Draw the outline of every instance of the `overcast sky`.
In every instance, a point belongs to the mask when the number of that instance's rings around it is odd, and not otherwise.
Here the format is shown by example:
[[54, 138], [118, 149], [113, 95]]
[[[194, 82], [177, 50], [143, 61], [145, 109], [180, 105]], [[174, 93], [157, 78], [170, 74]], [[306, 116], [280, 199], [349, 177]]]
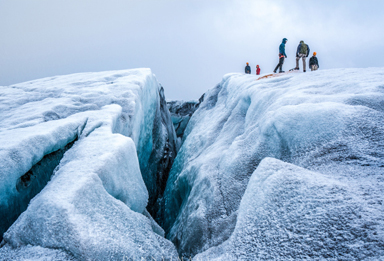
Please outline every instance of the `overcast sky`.
[[285, 70], [295, 67], [295, 52], [300, 40], [304, 40], [309, 46], [312, 52], [316, 50], [321, 69], [348, 67], [384, 67], [384, 14], [384, 0], [201, 0], [22, 0], [0, 0], [0, 86], [51, 76], [81, 72], [99, 71], [149, 67], [164, 87], [167, 100], [181, 99], [186, 100], [198, 99], [205, 91], [220, 82], [223, 75], [232, 72], [244, 72], [245, 63], [249, 61], [254, 75], [256, 63], [260, 65], [262, 73], [272, 72], [278, 61], [278, 47], [284, 37], [288, 38], [286, 49], [288, 57], [284, 65]]

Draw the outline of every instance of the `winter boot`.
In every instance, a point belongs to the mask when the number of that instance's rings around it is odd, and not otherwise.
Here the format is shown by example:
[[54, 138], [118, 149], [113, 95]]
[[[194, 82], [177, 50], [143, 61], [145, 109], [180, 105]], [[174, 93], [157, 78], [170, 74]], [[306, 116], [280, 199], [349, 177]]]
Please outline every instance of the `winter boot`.
[[285, 71], [279, 71], [279, 73], [285, 73]]

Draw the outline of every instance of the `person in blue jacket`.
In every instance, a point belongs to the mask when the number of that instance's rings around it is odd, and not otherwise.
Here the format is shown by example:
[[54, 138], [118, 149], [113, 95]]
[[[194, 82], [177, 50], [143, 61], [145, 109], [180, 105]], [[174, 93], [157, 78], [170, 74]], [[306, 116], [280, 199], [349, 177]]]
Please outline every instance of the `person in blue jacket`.
[[309, 62], [309, 66], [311, 69], [311, 71], [316, 71], [319, 67], [318, 58], [317, 60], [316, 54], [318, 53], [314, 52], [312, 57], [310, 58]]
[[247, 74], [251, 74], [251, 69], [248, 62], [246, 63], [245, 72]]
[[279, 62], [274, 71], [274, 73], [276, 73], [278, 68], [280, 68], [279, 71], [279, 73], [283, 73], [282, 67], [284, 62], [284, 58], [287, 58], [287, 56], [285, 52], [285, 44], [287, 43], [287, 39], [285, 37], [282, 41], [282, 42], [279, 47]]

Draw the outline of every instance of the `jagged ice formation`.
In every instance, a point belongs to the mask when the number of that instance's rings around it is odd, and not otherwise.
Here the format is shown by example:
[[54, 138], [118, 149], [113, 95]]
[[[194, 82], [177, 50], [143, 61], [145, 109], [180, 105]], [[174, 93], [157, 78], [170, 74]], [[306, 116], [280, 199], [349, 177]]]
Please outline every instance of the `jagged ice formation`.
[[[176, 260], [177, 253], [172, 243], [165, 239], [163, 231], [150, 216], [146, 209], [149, 199], [154, 196], [153, 181], [161, 183], [153, 169], [163, 171], [158, 163], [165, 157], [175, 157], [176, 138], [165, 102], [163, 91], [150, 69], [139, 69], [96, 73], [86, 73], [48, 78], [1, 88], [1, 127], [0, 209], [7, 222], [1, 221], [2, 233], [15, 221], [4, 235], [5, 246], [0, 249], [2, 259], [12, 258], [24, 259], [44, 257], [48, 260], [115, 260], [148, 258]], [[30, 194], [27, 189], [33, 186], [36, 193]], [[46, 157], [57, 159], [45, 162]], [[175, 152], [165, 154], [165, 150]]]
[[[163, 226], [169, 239], [176, 245], [180, 255], [186, 257], [195, 256], [195, 260], [244, 260], [271, 259], [276, 260], [316, 258], [320, 259], [329, 258], [349, 260], [383, 257], [384, 235], [383, 203], [384, 173], [384, 74], [381, 68], [373, 69], [346, 69], [324, 70], [311, 73], [292, 73], [269, 79], [257, 80], [258, 76], [239, 74], [227, 74], [220, 84], [206, 93], [203, 101], [191, 118], [184, 134], [184, 142], [171, 170], [164, 195], [165, 207]], [[267, 156], [278, 160], [266, 160]]]
[[383, 259], [384, 255], [384, 190], [384, 129], [383, 125], [384, 97], [384, 74], [381, 68], [323, 70], [304, 74], [296, 72], [269, 79], [258, 80], [258, 75], [226, 74], [221, 83], [203, 95], [199, 102], [170, 102], [168, 111], [163, 90], [149, 69], [79, 74], [42, 79], [0, 88], [0, 186], [1, 229], [5, 232], [0, 254], [0, 260], [161, 260], [178, 260], [178, 255], [196, 260], [294, 260], [312, 259], [341, 260]]

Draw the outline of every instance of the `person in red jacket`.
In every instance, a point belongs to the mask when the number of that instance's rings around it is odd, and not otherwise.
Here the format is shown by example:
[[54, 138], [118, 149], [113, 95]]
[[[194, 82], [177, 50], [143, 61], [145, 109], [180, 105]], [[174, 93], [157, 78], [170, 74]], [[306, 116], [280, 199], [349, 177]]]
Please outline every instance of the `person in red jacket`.
[[256, 67], [256, 75], [260, 75], [260, 68], [258, 64]]

